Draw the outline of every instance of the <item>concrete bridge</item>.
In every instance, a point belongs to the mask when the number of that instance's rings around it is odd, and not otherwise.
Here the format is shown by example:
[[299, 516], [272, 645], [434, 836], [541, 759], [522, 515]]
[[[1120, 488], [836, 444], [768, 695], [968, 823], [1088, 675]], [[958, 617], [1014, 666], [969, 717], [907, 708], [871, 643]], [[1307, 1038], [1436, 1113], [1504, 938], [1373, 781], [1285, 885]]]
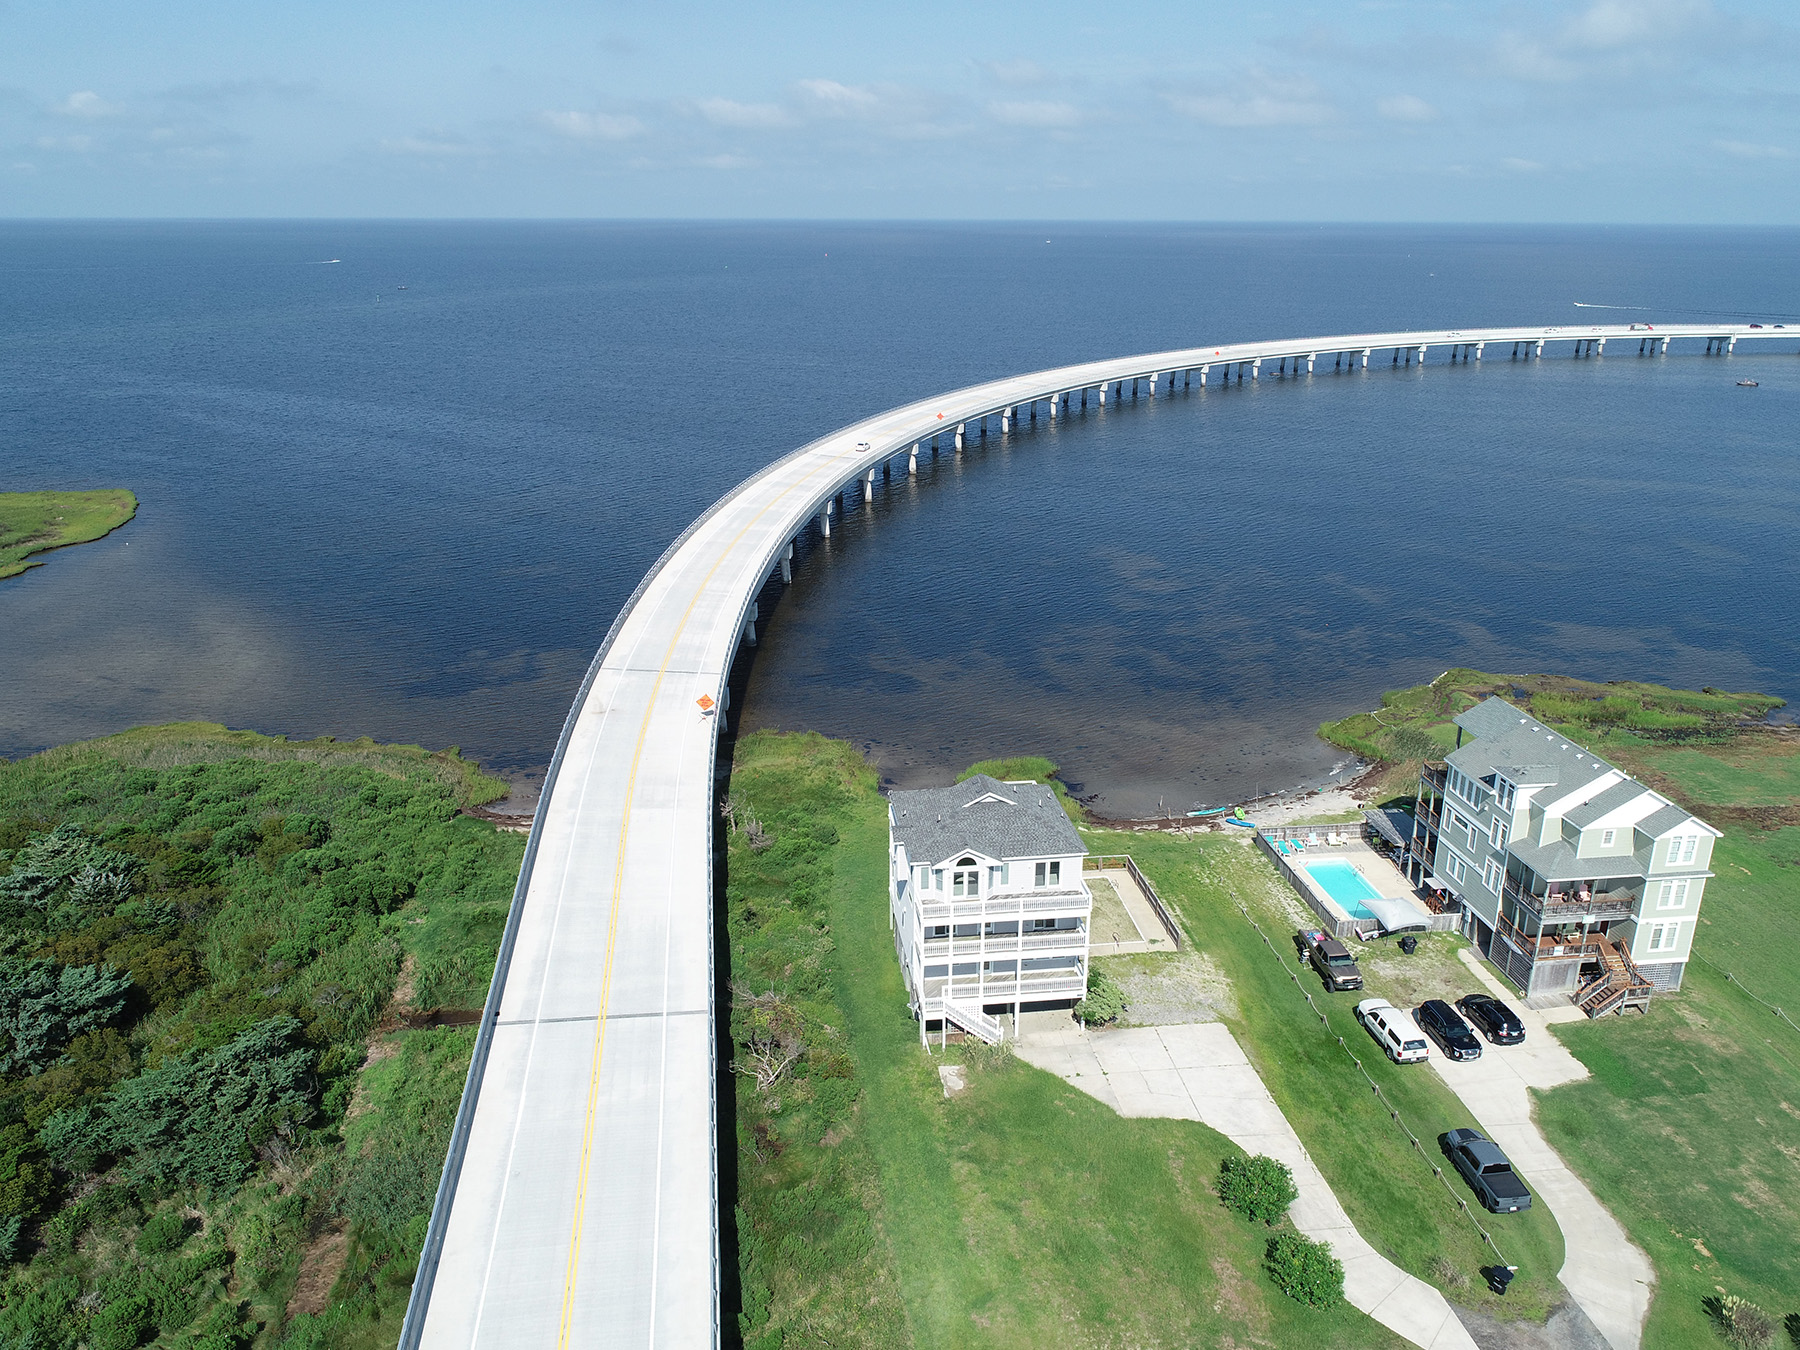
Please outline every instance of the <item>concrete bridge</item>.
[[722, 497], [668, 548], [625, 604], [588, 671], [560, 738], [526, 853], [403, 1330], [401, 1347], [713, 1347], [720, 1342], [721, 1245], [718, 1149], [726, 1010], [719, 1006], [714, 944], [713, 849], [716, 740], [729, 715], [727, 679], [740, 644], [756, 642], [757, 595], [775, 572], [790, 581], [795, 540], [813, 528], [828, 535], [846, 494], [869, 502], [884, 476], [915, 471], [920, 453], [961, 450], [969, 438], [1196, 383], [1350, 372], [1438, 360], [1539, 359], [1553, 354], [1663, 356], [1673, 341], [1727, 355], [1744, 340], [1800, 341], [1800, 330], [1659, 324], [1376, 333], [1209, 346], [1078, 365], [988, 382], [891, 410], [828, 435], [773, 463]]

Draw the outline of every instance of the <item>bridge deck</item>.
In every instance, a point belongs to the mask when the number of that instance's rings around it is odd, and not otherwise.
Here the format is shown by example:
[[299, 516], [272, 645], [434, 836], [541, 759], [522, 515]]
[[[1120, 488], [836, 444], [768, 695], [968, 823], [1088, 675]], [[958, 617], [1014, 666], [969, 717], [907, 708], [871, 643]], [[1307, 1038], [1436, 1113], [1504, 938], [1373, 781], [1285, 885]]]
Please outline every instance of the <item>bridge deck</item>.
[[774, 463], [722, 498], [663, 556], [615, 624], [570, 717], [542, 801], [401, 1343], [407, 1347], [714, 1346], [719, 1337], [715, 1053], [711, 875], [715, 725], [696, 700], [720, 699], [750, 604], [790, 541], [840, 489], [918, 441], [1002, 409], [1107, 382], [1260, 358], [1482, 342], [1718, 337], [1800, 339], [1787, 331], [1719, 325], [1642, 328], [1620, 325], [1365, 334], [1208, 347], [1099, 362], [987, 383], [890, 411], [832, 434]]

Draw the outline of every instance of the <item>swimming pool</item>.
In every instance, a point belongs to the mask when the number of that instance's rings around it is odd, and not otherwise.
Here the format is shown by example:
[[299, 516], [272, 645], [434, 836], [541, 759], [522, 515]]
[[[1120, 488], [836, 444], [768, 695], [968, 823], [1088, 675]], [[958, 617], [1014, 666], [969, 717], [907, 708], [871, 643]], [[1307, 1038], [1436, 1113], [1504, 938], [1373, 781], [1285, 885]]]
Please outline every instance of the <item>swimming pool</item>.
[[1373, 887], [1360, 870], [1347, 860], [1333, 859], [1303, 865], [1303, 869], [1316, 884], [1353, 919], [1372, 919], [1376, 917], [1362, 902], [1367, 899], [1380, 898], [1380, 891]]

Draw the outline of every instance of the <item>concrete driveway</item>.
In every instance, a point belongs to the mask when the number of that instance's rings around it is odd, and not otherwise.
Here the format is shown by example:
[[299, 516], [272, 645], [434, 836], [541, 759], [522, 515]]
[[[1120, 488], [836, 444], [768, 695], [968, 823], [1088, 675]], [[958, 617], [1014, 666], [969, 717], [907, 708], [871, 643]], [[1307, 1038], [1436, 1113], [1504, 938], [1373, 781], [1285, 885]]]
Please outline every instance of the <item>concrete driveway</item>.
[[1527, 1030], [1524, 1044], [1511, 1047], [1485, 1046], [1481, 1059], [1456, 1064], [1435, 1053], [1430, 1063], [1469, 1110], [1478, 1126], [1505, 1151], [1519, 1173], [1555, 1218], [1565, 1239], [1565, 1262], [1558, 1277], [1613, 1350], [1638, 1350], [1656, 1274], [1646, 1254], [1630, 1241], [1622, 1227], [1547, 1142], [1533, 1118], [1530, 1088], [1550, 1088], [1589, 1077], [1586, 1069], [1548, 1030], [1554, 1022], [1584, 1019], [1574, 1006], [1534, 1012], [1507, 990], [1465, 949], [1458, 954], [1484, 986], [1518, 1012]]
[[1029, 1030], [1014, 1044], [1019, 1058], [1059, 1076], [1127, 1117], [1158, 1117], [1195, 1120], [1209, 1125], [1248, 1153], [1271, 1156], [1290, 1166], [1299, 1194], [1288, 1211], [1297, 1231], [1328, 1243], [1345, 1269], [1345, 1296], [1353, 1306], [1424, 1350], [1477, 1350], [1476, 1344], [1438, 1290], [1398, 1268], [1361, 1237], [1229, 1030], [1219, 1022], [1092, 1032], [1060, 1018], [1060, 1026]]

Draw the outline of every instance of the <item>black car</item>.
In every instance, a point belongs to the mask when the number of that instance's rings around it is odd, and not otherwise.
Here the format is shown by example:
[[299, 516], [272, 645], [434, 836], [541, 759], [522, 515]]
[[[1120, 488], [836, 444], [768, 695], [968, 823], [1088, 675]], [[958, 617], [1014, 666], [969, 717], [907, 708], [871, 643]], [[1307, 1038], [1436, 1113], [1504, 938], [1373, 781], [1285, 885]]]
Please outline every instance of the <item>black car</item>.
[[1498, 1045], [1515, 1045], [1525, 1040], [1525, 1029], [1518, 1015], [1500, 1000], [1483, 993], [1474, 993], [1459, 999], [1456, 1006], [1472, 1025], [1476, 1028], [1492, 1043]]
[[1531, 1192], [1518, 1177], [1502, 1150], [1477, 1130], [1465, 1128], [1452, 1130], [1440, 1137], [1443, 1149], [1477, 1194], [1485, 1208], [1496, 1213], [1511, 1213], [1529, 1209], [1532, 1202]]
[[1414, 1020], [1425, 1033], [1435, 1040], [1448, 1058], [1458, 1061], [1478, 1059], [1483, 1051], [1480, 1042], [1457, 1012], [1444, 1000], [1434, 999], [1421, 1004], [1413, 1013]]

